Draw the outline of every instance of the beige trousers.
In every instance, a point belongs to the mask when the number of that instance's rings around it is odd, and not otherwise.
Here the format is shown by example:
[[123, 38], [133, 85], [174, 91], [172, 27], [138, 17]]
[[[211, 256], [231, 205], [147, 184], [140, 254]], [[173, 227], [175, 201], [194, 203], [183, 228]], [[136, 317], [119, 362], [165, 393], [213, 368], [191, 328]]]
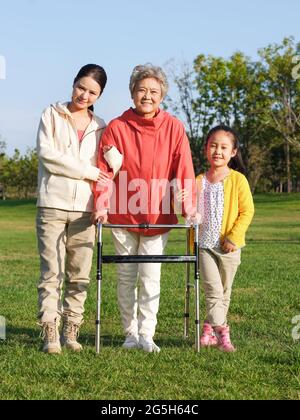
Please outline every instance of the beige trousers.
[[[159, 307], [161, 263], [143, 263], [137, 264], [134, 263], [130, 264], [118, 264], [118, 299], [122, 323], [126, 335], [131, 334], [137, 336], [138, 334], [150, 337], [154, 337], [157, 320], [157, 315]], [[112, 229], [112, 235], [117, 255], [162, 255], [168, 239], [168, 233], [154, 236], [144, 236], [122, 229]], [[139, 290], [137, 286], [139, 283]]]
[[[90, 213], [82, 212], [71, 212], [49, 208], [38, 208], [36, 223], [40, 260], [41, 274], [38, 286], [38, 300], [39, 312], [38, 317], [41, 322], [52, 322], [56, 319], [67, 318], [73, 322], [78, 323], [82, 322], [92, 261], [93, 249], [95, 238], [95, 226], [91, 224], [90, 217]], [[64, 280], [65, 284], [64, 299], [62, 296]]]
[[204, 287], [206, 305], [207, 321], [213, 326], [222, 326], [227, 324], [227, 314], [229, 309], [233, 282], [236, 273], [241, 261], [241, 251], [240, 249], [232, 253], [225, 253], [220, 249], [200, 249], [200, 272]]

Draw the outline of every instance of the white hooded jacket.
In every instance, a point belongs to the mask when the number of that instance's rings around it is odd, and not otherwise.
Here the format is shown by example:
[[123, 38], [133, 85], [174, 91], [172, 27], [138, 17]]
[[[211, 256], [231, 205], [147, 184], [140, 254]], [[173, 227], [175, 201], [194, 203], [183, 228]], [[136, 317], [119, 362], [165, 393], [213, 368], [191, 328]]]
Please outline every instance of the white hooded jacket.
[[[93, 118], [87, 129], [81, 142], [79, 142], [76, 125], [67, 107], [67, 103], [62, 104], [58, 102], [48, 107], [42, 114], [37, 137], [37, 151], [39, 159], [38, 188], [38, 196], [37, 207], [55, 208], [70, 211], [93, 212], [93, 194], [92, 182], [97, 181], [100, 171], [97, 167], [97, 155], [100, 138], [105, 127], [104, 121], [93, 114]], [[122, 157], [115, 149], [115, 153], [109, 152], [113, 157], [113, 163], [106, 159], [116, 174], [122, 163]]]

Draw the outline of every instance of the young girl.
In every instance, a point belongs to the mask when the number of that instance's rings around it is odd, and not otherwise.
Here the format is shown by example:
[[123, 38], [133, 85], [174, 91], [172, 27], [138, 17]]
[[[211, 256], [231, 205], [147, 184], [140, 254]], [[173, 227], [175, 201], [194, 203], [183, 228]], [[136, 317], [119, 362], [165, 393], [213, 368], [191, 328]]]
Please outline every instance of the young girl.
[[200, 271], [204, 286], [207, 316], [200, 341], [200, 346], [216, 346], [226, 352], [234, 352], [235, 349], [230, 340], [230, 331], [227, 322], [227, 317], [230, 301], [232, 285], [241, 257], [241, 249], [245, 244], [245, 234], [254, 214], [254, 207], [251, 192], [246, 178], [243, 174], [244, 168], [239, 149], [239, 140], [237, 134], [229, 127], [221, 125], [214, 128], [208, 134], [205, 145], [206, 154], [210, 167], [207, 172], [197, 177], [198, 199], [198, 210], [202, 218], [200, 229]]
[[[67, 349], [79, 351], [83, 348], [76, 340], [82, 322], [92, 260], [95, 228], [91, 220], [93, 204], [92, 182], [96, 181], [106, 184], [108, 177], [97, 168], [97, 159], [98, 147], [105, 123], [93, 113], [93, 106], [104, 90], [107, 79], [106, 73], [101, 66], [90, 64], [81, 68], [74, 81], [71, 101], [49, 106], [44, 112], [40, 122], [37, 139], [37, 149], [39, 160], [37, 230], [41, 267], [41, 273], [38, 286], [39, 322], [43, 330], [44, 345], [42, 350], [46, 353], [61, 353], [59, 326], [61, 317], [63, 321], [62, 342]], [[122, 156], [114, 149], [104, 155], [115, 174], [121, 165]], [[64, 299], [62, 297], [62, 288], [65, 279]]]

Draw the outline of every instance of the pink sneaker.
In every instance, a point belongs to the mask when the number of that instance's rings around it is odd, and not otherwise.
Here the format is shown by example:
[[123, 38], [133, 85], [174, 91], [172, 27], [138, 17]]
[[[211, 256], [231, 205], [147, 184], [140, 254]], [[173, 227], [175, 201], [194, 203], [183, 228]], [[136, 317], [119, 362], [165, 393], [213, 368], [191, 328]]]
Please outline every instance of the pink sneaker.
[[216, 334], [218, 342], [218, 349], [225, 352], [235, 352], [236, 350], [232, 344], [230, 340], [230, 331], [229, 326], [223, 326], [221, 327], [215, 327], [214, 330]]
[[200, 346], [204, 347], [217, 346], [218, 342], [218, 340], [216, 336], [214, 335], [214, 331], [211, 325], [207, 322], [205, 322], [203, 326], [202, 334], [200, 338]]

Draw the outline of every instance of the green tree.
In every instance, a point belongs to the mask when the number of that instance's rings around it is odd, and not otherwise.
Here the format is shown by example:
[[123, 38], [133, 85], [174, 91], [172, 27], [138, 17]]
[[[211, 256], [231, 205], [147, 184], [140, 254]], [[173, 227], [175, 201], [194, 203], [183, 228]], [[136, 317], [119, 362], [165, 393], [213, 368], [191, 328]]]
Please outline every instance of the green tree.
[[35, 193], [37, 183], [38, 161], [36, 151], [31, 149], [28, 150], [26, 154], [22, 156], [19, 150], [16, 148], [13, 157], [9, 159], [9, 164], [8, 162], [9, 170], [9, 186], [16, 190], [18, 198], [28, 198], [29, 194]]
[[293, 37], [283, 39], [282, 45], [274, 44], [259, 50], [259, 54], [263, 61], [263, 68], [265, 80], [265, 89], [270, 101], [270, 105], [269, 109], [271, 117], [270, 124], [278, 133], [281, 137], [284, 144], [285, 143], [287, 191], [291, 192], [292, 188], [291, 169], [291, 156], [294, 148], [300, 151], [300, 78], [295, 77], [294, 69], [295, 65], [294, 57], [300, 54], [300, 44], [295, 44]]
[[0, 136], [0, 198], [4, 200], [5, 200], [6, 196], [6, 185], [5, 170], [7, 162], [6, 149], [6, 143], [3, 139], [1, 135]]
[[271, 45], [259, 51], [260, 60], [254, 61], [241, 52], [237, 52], [228, 59], [200, 54], [195, 60], [193, 70], [186, 64], [172, 70], [171, 75], [177, 89], [178, 100], [174, 101], [169, 97], [167, 102], [175, 113], [185, 121], [193, 155], [196, 173], [205, 169], [205, 159], [203, 145], [206, 134], [213, 125], [222, 124], [233, 126], [240, 135], [242, 153], [246, 166], [249, 181], [253, 192], [257, 187], [263, 190], [267, 188], [278, 191], [286, 190], [290, 193], [293, 184], [295, 188], [299, 188], [300, 123], [300, 62], [300, 44], [295, 44], [293, 38], [286, 38], [281, 45]]
[[[196, 84], [199, 94], [198, 109], [202, 109], [204, 100], [210, 111], [210, 116], [208, 120], [210, 124], [226, 124], [235, 127], [241, 138], [241, 148], [253, 192], [263, 172], [264, 158], [268, 150], [268, 144], [266, 137], [270, 131], [266, 129], [269, 117], [268, 111], [269, 100], [264, 90], [264, 79], [260, 63], [252, 61], [241, 52], [237, 52], [227, 60], [217, 57], [199, 55], [195, 61]], [[204, 127], [205, 135], [208, 127]], [[206, 92], [205, 97], [202, 92]]]
[[5, 153], [6, 147], [3, 141], [0, 144], [0, 183], [3, 200], [8, 195], [19, 199], [28, 197], [35, 194], [37, 183], [38, 163], [37, 152], [33, 149], [28, 149], [25, 155], [21, 155], [20, 151], [16, 148], [12, 157], [8, 157]]
[[206, 102], [206, 95], [202, 92], [203, 101], [201, 105], [196, 84], [194, 69], [186, 62], [183, 62], [178, 65], [174, 60], [170, 60], [167, 64], [167, 72], [176, 86], [178, 99], [174, 100], [170, 95], [166, 98], [165, 103], [166, 108], [170, 108], [174, 114], [184, 122], [189, 140], [193, 158], [193, 162], [196, 173], [198, 173], [203, 165], [203, 131], [209, 126], [210, 116], [210, 111]]
[[24, 198], [28, 198], [30, 194], [32, 194], [36, 191], [37, 183], [38, 163], [38, 159], [37, 154], [35, 149], [28, 149], [26, 155], [21, 158], [21, 168], [22, 178], [21, 182], [22, 190], [22, 194]]

